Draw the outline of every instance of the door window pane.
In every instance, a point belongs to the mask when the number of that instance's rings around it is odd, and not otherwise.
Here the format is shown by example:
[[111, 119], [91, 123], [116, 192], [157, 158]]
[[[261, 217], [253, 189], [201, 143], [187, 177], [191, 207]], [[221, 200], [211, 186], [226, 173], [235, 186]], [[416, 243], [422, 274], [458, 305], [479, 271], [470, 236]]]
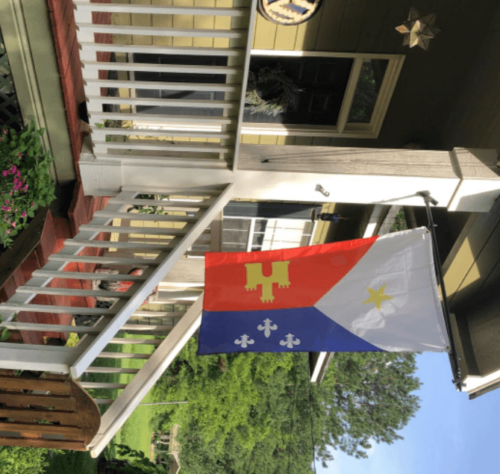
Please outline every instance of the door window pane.
[[388, 64], [389, 60], [371, 59], [365, 59], [362, 68], [356, 89], [353, 101], [349, 115], [348, 122], [361, 123], [369, 123], [373, 113], [380, 89]]
[[[336, 125], [353, 62], [352, 58], [312, 57], [281, 57], [251, 56], [250, 70], [256, 73], [264, 66], [273, 67], [281, 65], [284, 72], [294, 83], [299, 88], [296, 103], [288, 108], [286, 112], [275, 116], [259, 113], [252, 113], [246, 110], [243, 117], [245, 122], [294, 124], [327, 125]], [[270, 98], [275, 94], [276, 83], [267, 82], [259, 84], [259, 95], [265, 99]]]

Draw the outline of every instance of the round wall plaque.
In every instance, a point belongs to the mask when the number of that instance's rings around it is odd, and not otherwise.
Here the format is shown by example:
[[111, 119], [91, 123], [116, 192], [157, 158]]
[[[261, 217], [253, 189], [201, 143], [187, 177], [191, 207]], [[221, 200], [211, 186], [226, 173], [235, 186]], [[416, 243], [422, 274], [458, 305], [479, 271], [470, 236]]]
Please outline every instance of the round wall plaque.
[[307, 21], [315, 15], [321, 6], [323, 0], [258, 0], [258, 10], [261, 15], [271, 22], [288, 26], [297, 25]]

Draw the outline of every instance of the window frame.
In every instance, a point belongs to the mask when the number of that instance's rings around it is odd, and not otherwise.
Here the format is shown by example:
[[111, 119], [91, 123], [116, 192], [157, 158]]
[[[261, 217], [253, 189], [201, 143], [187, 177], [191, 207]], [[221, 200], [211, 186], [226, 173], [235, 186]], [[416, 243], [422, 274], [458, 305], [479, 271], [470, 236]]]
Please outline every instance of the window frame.
[[[283, 220], [290, 220], [290, 219], [279, 217], [268, 218], [260, 217], [236, 216], [228, 216], [224, 215], [223, 219], [238, 219], [249, 220], [250, 224], [246, 246], [246, 252], [251, 252], [253, 246], [253, 237], [256, 233], [255, 232], [255, 225], [257, 220], [268, 220], [266, 221], [274, 220], [278, 221]], [[319, 221], [315, 220], [310, 234], [302, 234], [303, 236], [307, 236], [309, 237], [307, 245], [312, 245], [318, 222]], [[304, 219], [292, 219], [295, 220], [305, 222], [311, 222]]]
[[[271, 123], [258, 123], [242, 122], [242, 134], [249, 135], [295, 136], [339, 138], [377, 138], [379, 134], [384, 120], [398, 79], [405, 59], [405, 55], [365, 53], [353, 53], [271, 50], [251, 50], [251, 56], [294, 57], [325, 57], [348, 58], [353, 59], [353, 64], [340, 111], [337, 125], [333, 126], [275, 124]], [[348, 119], [363, 64], [365, 59], [377, 59], [388, 60], [388, 65], [380, 89], [371, 118], [370, 123], [349, 123]]]

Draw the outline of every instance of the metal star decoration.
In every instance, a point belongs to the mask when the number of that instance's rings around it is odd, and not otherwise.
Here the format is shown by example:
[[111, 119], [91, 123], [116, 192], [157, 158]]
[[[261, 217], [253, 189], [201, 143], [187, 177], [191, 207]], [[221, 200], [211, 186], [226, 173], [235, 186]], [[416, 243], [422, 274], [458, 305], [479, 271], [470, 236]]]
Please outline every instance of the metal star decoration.
[[430, 40], [434, 38], [441, 30], [435, 26], [435, 23], [437, 15], [434, 13], [424, 16], [423, 17], [416, 8], [411, 7], [408, 18], [404, 23], [395, 29], [406, 37], [404, 37], [403, 45], [411, 47], [419, 46], [427, 51], [429, 47]]

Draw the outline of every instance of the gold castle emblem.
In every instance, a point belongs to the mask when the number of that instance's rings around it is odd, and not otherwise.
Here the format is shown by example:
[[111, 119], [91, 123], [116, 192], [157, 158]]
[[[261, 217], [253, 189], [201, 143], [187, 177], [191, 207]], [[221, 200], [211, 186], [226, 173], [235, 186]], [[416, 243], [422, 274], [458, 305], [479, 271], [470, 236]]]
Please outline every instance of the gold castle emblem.
[[269, 303], [274, 301], [273, 284], [278, 284], [278, 288], [288, 288], [290, 285], [288, 269], [290, 261], [285, 261], [283, 262], [272, 262], [272, 272], [270, 276], [264, 276], [262, 270], [262, 263], [245, 264], [247, 280], [245, 287], [246, 291], [257, 290], [258, 285], [262, 286], [261, 301], [264, 303]]

